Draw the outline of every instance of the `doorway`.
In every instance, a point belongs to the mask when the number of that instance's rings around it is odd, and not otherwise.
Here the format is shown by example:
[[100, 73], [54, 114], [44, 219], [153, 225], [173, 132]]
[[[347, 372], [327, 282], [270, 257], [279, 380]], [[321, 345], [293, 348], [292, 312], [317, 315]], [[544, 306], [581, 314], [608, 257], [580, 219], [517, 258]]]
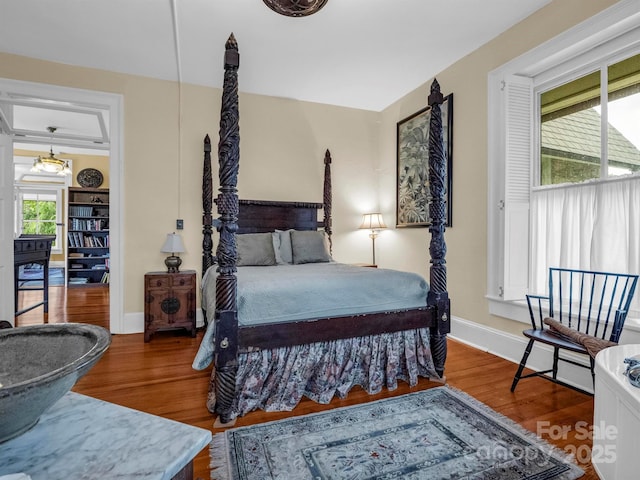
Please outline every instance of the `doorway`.
[[[109, 327], [112, 333], [124, 332], [123, 313], [121, 231], [122, 214], [121, 207], [122, 121], [123, 112], [121, 95], [4, 79], [0, 79], [0, 128], [6, 144], [9, 138], [11, 149], [4, 148], [0, 161], [5, 165], [16, 157], [18, 165], [40, 157], [48, 157], [50, 152], [56, 157], [71, 159], [72, 171], [65, 183], [62, 217], [65, 223], [68, 216], [68, 188], [78, 183], [78, 173], [83, 170], [101, 172], [107, 181], [102, 187], [109, 190], [109, 218], [108, 222], [110, 247], [108, 256], [109, 276], [108, 288], [109, 300]], [[16, 174], [20, 171], [23, 186], [32, 184], [38, 180], [27, 176], [34, 172], [25, 173], [24, 167], [18, 167], [10, 178], [2, 177], [3, 189], [13, 188]], [[65, 285], [67, 285], [69, 264], [67, 245], [67, 225], [63, 225], [62, 232], [63, 255], [55, 260], [56, 265], [62, 264], [65, 268]], [[2, 222], [4, 230], [21, 231], [17, 226], [16, 208], [12, 208], [10, 217], [3, 216]], [[0, 245], [0, 256], [13, 262], [13, 246], [8, 241]], [[11, 310], [15, 309], [12, 296], [13, 289], [1, 293], [0, 305], [11, 305]], [[13, 268], [2, 268], [8, 265], [0, 265], [1, 281], [9, 285], [9, 270], [13, 281]], [[103, 166], [90, 163], [101, 159], [105, 162]], [[0, 316], [7, 317], [7, 312], [0, 312]], [[51, 131], [51, 127], [55, 127], [55, 135]]]

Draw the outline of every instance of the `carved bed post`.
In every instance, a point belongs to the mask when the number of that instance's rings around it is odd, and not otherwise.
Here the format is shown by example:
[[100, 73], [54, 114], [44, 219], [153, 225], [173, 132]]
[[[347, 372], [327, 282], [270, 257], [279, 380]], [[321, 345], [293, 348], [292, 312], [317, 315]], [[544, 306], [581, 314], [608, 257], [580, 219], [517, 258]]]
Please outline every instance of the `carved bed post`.
[[202, 275], [204, 275], [208, 268], [213, 265], [214, 259], [212, 252], [213, 247], [212, 234], [212, 206], [213, 201], [212, 182], [211, 153], [211, 145], [208, 133], [204, 139], [204, 158], [203, 173], [202, 196], [203, 215], [202, 220], [203, 229], [202, 254]]
[[445, 198], [445, 182], [447, 161], [445, 157], [442, 127], [441, 105], [444, 99], [438, 83], [434, 78], [428, 100], [431, 109], [429, 135], [429, 176], [431, 199], [429, 210], [431, 222], [429, 229], [431, 234], [430, 249], [430, 289], [427, 300], [428, 305], [433, 307], [437, 325], [431, 328], [431, 346], [436, 372], [441, 376], [443, 375], [447, 351], [446, 335], [450, 330], [450, 303], [447, 290], [446, 256], [446, 245], [444, 237], [446, 219]]
[[324, 229], [328, 236], [330, 253], [332, 253], [332, 197], [331, 172], [331, 163], [332, 161], [330, 151], [327, 149], [325, 153], [324, 164], [325, 164], [324, 175], [323, 200], [323, 211], [324, 217], [323, 221]]
[[226, 44], [224, 63], [224, 78], [218, 148], [220, 192], [216, 200], [220, 222], [218, 229], [220, 236], [216, 252], [218, 263], [216, 285], [215, 338], [215, 386], [216, 404], [215, 409], [222, 424], [230, 421], [230, 412], [235, 394], [235, 385], [237, 369], [237, 295], [236, 260], [237, 256], [235, 235], [239, 208], [237, 192], [237, 179], [239, 168], [239, 127], [237, 71], [239, 67], [239, 54], [235, 36], [231, 34]]

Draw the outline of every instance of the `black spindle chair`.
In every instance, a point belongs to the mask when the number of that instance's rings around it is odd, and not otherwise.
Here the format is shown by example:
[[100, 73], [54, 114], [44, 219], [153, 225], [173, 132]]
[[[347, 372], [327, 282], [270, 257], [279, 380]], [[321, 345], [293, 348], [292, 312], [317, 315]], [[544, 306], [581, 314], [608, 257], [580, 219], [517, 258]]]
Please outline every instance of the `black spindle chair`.
[[[511, 391], [514, 391], [520, 379], [538, 376], [575, 389], [582, 390], [557, 379], [559, 361], [590, 369], [594, 381], [595, 350], [618, 343], [638, 281], [638, 275], [601, 272], [561, 268], [549, 268], [548, 295], [526, 295], [532, 327], [522, 332], [529, 340], [511, 386]], [[522, 374], [535, 342], [540, 342], [553, 347], [553, 363], [551, 369], [530, 373], [526, 375]], [[560, 355], [561, 350], [587, 355], [589, 359], [589, 365]]]

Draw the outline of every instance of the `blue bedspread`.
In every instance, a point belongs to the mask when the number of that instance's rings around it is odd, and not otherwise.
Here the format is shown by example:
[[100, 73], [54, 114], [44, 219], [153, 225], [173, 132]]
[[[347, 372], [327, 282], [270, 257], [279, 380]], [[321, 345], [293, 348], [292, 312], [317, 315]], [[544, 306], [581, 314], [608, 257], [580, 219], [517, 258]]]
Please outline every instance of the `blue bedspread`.
[[[376, 312], [414, 308], [425, 306], [429, 288], [427, 282], [417, 274], [393, 270], [362, 267], [333, 262], [296, 265], [282, 265], [267, 267], [239, 267], [237, 275], [238, 281], [238, 316], [240, 325], [250, 325]], [[213, 356], [214, 322], [210, 322], [193, 365], [197, 369], [204, 369], [211, 363]], [[211, 267], [203, 279], [202, 305], [211, 320], [215, 309], [215, 267]]]

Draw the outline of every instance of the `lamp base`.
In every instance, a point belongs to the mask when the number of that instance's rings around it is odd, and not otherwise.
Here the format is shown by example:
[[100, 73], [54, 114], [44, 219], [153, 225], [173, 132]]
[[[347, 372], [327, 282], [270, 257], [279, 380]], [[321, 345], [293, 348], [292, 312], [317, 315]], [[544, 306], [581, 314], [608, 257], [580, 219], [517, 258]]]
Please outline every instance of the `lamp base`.
[[168, 269], [168, 273], [178, 273], [179, 269], [179, 265], [180, 266], [182, 262], [180, 258], [180, 257], [173, 255], [166, 257], [165, 262], [164, 262]]

